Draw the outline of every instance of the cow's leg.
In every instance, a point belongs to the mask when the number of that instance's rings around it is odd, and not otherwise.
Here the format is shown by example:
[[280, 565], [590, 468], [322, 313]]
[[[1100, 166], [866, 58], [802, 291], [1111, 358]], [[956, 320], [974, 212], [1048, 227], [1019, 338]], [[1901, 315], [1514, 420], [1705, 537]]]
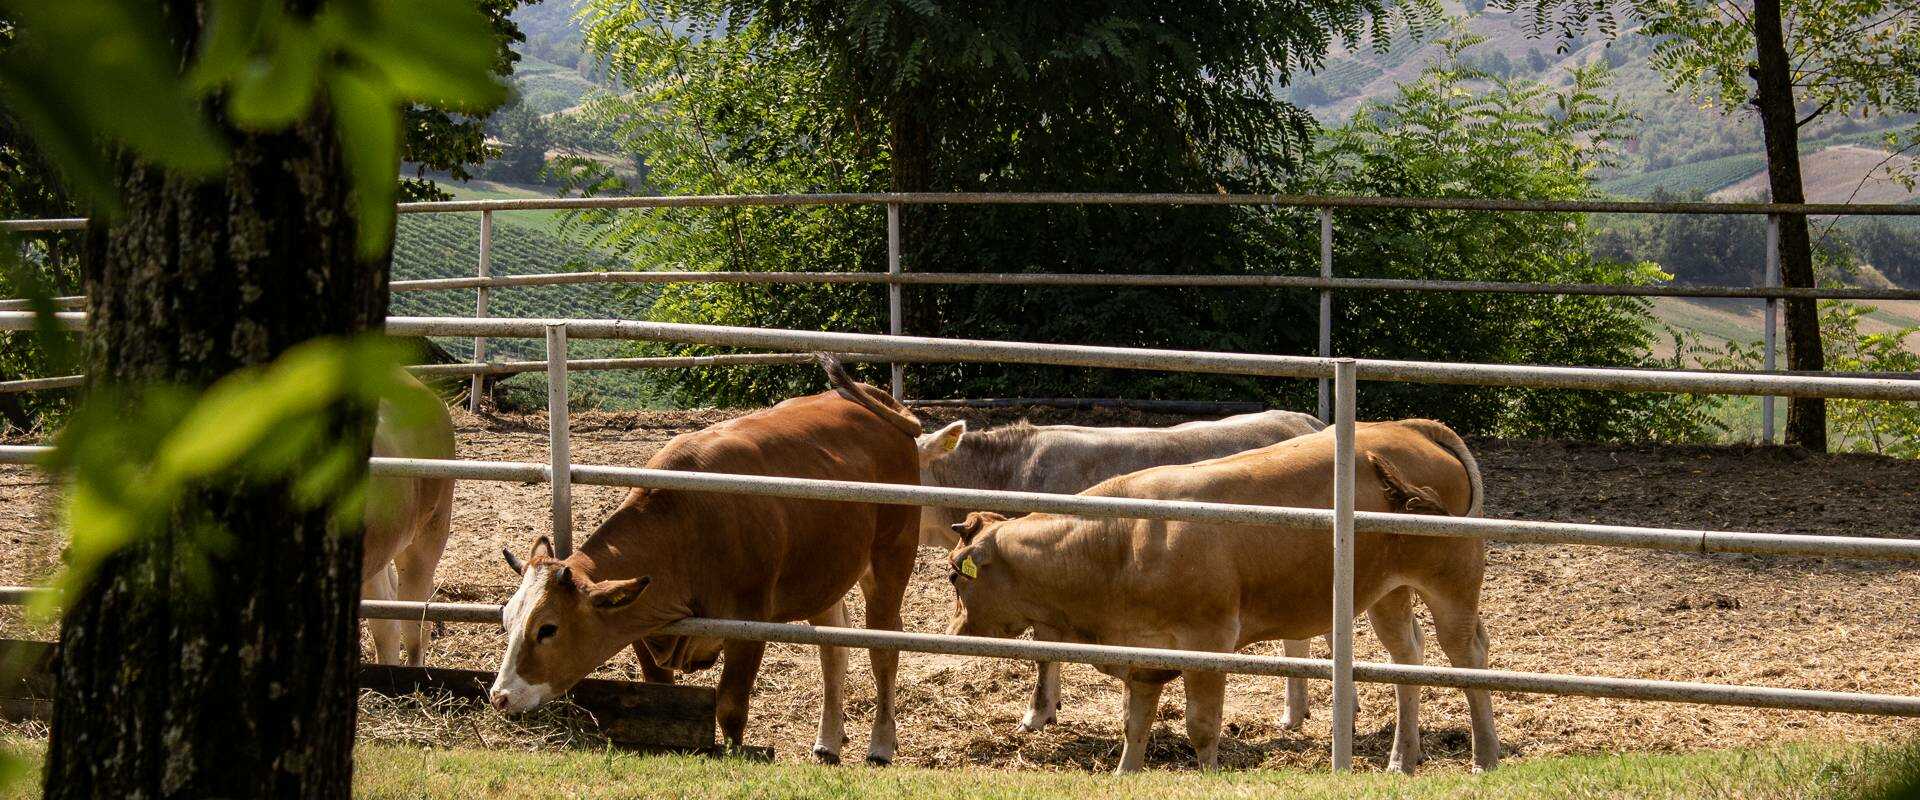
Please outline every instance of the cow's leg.
[[[1463, 592], [1457, 597], [1442, 593], [1422, 593], [1433, 615], [1438, 639], [1452, 666], [1478, 669], [1487, 667], [1489, 643], [1478, 609], [1478, 586], [1476, 582], [1471, 593]], [[1499, 743], [1492, 712], [1489, 692], [1481, 689], [1465, 689], [1464, 693], [1469, 707], [1472, 735], [1474, 766], [1476, 772], [1494, 769], [1499, 762]]]
[[1217, 767], [1224, 700], [1225, 673], [1188, 671], [1182, 673], [1187, 700], [1186, 711], [1186, 725], [1189, 738], [1195, 752], [1197, 766], [1203, 770], [1211, 770]]
[[1121, 759], [1116, 769], [1116, 774], [1138, 771], [1143, 767], [1149, 738], [1157, 713], [1159, 700], [1164, 686], [1163, 682], [1156, 680], [1141, 680], [1130, 676], [1126, 681], [1126, 693], [1124, 705], [1124, 744]]
[[[394, 562], [397, 578], [397, 592], [399, 599], [415, 602], [427, 602], [433, 594], [435, 571], [443, 553], [450, 526], [450, 486], [448, 487], [449, 501], [436, 507], [427, 524], [396, 557]], [[402, 634], [409, 664], [420, 667], [424, 662], [425, 645], [428, 640], [426, 623], [423, 619], [403, 623]]]
[[[1411, 590], [1403, 587], [1386, 594], [1369, 609], [1368, 617], [1376, 634], [1396, 664], [1422, 664], [1423, 656], [1418, 627], [1413, 615]], [[1388, 770], [1411, 774], [1423, 759], [1419, 729], [1420, 688], [1414, 685], [1396, 685], [1397, 714], [1394, 739], [1388, 766]]]
[[[1285, 706], [1280, 723], [1285, 730], [1298, 731], [1310, 716], [1306, 680], [1295, 677], [1287, 677], [1285, 681]], [[1310, 654], [1308, 640], [1290, 640], [1282, 640], [1283, 655], [1292, 658], [1307, 658]]]
[[[903, 553], [896, 554], [887, 564], [876, 563], [872, 571], [861, 582], [866, 605], [865, 624], [869, 629], [899, 631], [903, 629], [902, 608], [906, 583], [911, 574], [915, 540], [902, 536], [901, 541], [908, 545]], [[895, 691], [899, 654], [897, 650], [870, 649], [869, 653], [875, 684], [875, 712], [867, 762], [876, 765], [886, 765], [892, 761], [897, 751], [897, 733], [894, 713]]]
[[724, 663], [717, 691], [716, 718], [726, 746], [737, 751], [742, 745], [748, 715], [749, 699], [766, 648], [763, 642], [741, 641], [728, 641], [723, 648]]
[[[823, 682], [823, 692], [820, 725], [813, 752], [817, 759], [826, 764], [840, 764], [840, 751], [848, 739], [844, 731], [844, 691], [847, 672], [846, 648], [835, 646], [820, 646], [820, 664]], [[835, 604], [829, 611], [808, 620], [815, 626], [846, 627], [848, 623], [845, 600]]]
[[1035, 732], [1056, 721], [1060, 700], [1060, 664], [1053, 662], [1036, 662], [1037, 671], [1036, 684], [1032, 695], [1030, 707], [1017, 729], [1023, 732]]
[[668, 668], [660, 666], [654, 659], [643, 641], [637, 641], [632, 644], [644, 681], [650, 683], [673, 684], [677, 678], [674, 671]]
[[[376, 662], [383, 664], [399, 664], [400, 658], [401, 621], [387, 619], [368, 619], [367, 623], [375, 643]], [[396, 593], [396, 577], [394, 568], [390, 562], [385, 567], [363, 581], [362, 597], [366, 599], [386, 601], [394, 600]]]

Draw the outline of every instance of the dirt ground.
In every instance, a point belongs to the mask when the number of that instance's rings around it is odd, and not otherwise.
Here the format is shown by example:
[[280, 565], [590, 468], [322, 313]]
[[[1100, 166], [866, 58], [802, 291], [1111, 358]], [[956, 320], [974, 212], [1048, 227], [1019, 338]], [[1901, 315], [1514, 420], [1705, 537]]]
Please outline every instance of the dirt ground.
[[[1920, 605], [1920, 572], [1909, 565], [1729, 555], [1702, 556], [1599, 548], [1492, 544], [1484, 605], [1494, 668], [1920, 695], [1920, 635], [1911, 616]], [[1595, 445], [1477, 439], [1490, 516], [1754, 531], [1909, 537], [1920, 535], [1920, 463], [1857, 455], [1820, 456], [1783, 448]], [[1118, 684], [1088, 667], [1066, 667], [1061, 723], [1038, 734], [1014, 734], [1033, 680], [1029, 664], [910, 653], [901, 656], [900, 764], [1035, 769], [1106, 769], [1119, 757]], [[1629, 750], [1678, 751], [1807, 740], [1856, 741], [1911, 737], [1920, 724], [1887, 719], [1497, 693], [1494, 710], [1507, 758]], [[439, 574], [438, 600], [502, 602], [515, 586], [498, 549], [522, 550], [546, 526], [548, 493], [545, 485], [462, 482], [457, 488], [453, 537]], [[1280, 679], [1231, 677], [1222, 763], [1229, 768], [1325, 766], [1328, 740], [1327, 684], [1312, 683], [1313, 717], [1299, 733], [1279, 728]], [[819, 671], [811, 648], [772, 645], [754, 696], [747, 743], [774, 747], [779, 760], [807, 760], [818, 718]], [[48, 479], [27, 468], [0, 468], [0, 584], [43, 582], [57, 566], [59, 547]], [[552, 746], [572, 737], [523, 722], [504, 725], [484, 711], [368, 700], [362, 732], [377, 738]], [[639, 466], [671, 436], [727, 418], [730, 411], [581, 414], [574, 417], [572, 448], [578, 463]], [[544, 416], [476, 417], [457, 411], [460, 458], [544, 462]], [[1469, 752], [1464, 703], [1456, 690], [1425, 689], [1423, 715], [1429, 769], [1464, 770]], [[952, 606], [941, 553], [924, 549], [907, 601], [907, 629], [939, 633]], [[504, 639], [492, 626], [454, 625], [433, 641], [428, 663], [492, 669]], [[1392, 712], [1390, 687], [1361, 685], [1358, 756], [1377, 767], [1387, 759]], [[1149, 763], [1181, 767], [1190, 755], [1180, 718], [1184, 704], [1177, 682], [1164, 697]], [[854, 653], [849, 691], [848, 757], [864, 753], [873, 702], [864, 652]], [[579, 529], [590, 530], [624, 495], [616, 488], [577, 486], [573, 501]], [[1159, 424], [1176, 418], [1119, 412], [1036, 412], [1036, 423]], [[639, 679], [629, 652], [602, 668], [600, 675]], [[1362, 624], [1357, 657], [1385, 661], [1385, 655]], [[976, 427], [1014, 420], [1010, 412], [964, 413]], [[0, 624], [14, 636], [29, 627], [8, 611]], [[570, 718], [563, 709], [541, 719], [563, 728]], [[703, 685], [717, 680], [717, 669], [689, 678]], [[959, 418], [954, 412], [928, 412], [929, 421]], [[1250, 650], [1278, 654], [1277, 643]], [[1428, 663], [1445, 663], [1435, 646]]]

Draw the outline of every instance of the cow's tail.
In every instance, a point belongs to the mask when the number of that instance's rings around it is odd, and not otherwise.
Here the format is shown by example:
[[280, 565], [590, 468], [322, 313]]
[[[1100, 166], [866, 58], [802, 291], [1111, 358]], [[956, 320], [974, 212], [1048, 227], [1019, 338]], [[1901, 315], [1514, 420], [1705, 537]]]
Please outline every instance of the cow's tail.
[[1469, 478], [1471, 497], [1470, 506], [1466, 516], [1481, 517], [1483, 506], [1483, 483], [1480, 469], [1474, 456], [1458, 434], [1441, 422], [1425, 419], [1402, 420], [1402, 424], [1420, 432], [1436, 444], [1447, 450], [1461, 463]]
[[889, 394], [869, 385], [857, 381], [849, 374], [835, 355], [816, 351], [815, 356], [835, 389], [843, 396], [869, 409], [892, 426], [911, 437], [919, 437], [923, 432], [923, 423], [903, 405]]

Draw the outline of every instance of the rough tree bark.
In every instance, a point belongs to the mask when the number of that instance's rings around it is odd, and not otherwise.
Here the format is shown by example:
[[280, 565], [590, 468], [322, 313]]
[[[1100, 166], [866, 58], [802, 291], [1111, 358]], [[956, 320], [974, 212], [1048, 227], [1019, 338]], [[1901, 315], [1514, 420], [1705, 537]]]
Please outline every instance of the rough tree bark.
[[[330, 531], [324, 512], [294, 508], [282, 484], [205, 486], [175, 509], [166, 530], [113, 556], [62, 619], [58, 694], [45, 773], [46, 797], [347, 797], [350, 793], [360, 559], [358, 537]], [[125, 213], [109, 227], [97, 223], [88, 232], [83, 258], [90, 326], [86, 339], [88, 373], [96, 383], [206, 385], [234, 369], [268, 362], [302, 340], [374, 329], [385, 316], [388, 258], [360, 259], [342, 151], [323, 108], [290, 130], [267, 135], [228, 130], [234, 160], [222, 176], [191, 181], [130, 160], [118, 168]], [[189, 52], [206, 12], [204, 0], [172, 0], [163, 6], [179, 52]], [[335, 408], [335, 429], [367, 445], [372, 419], [363, 409]], [[225, 529], [227, 541], [209, 549], [199, 531], [208, 522]]]
[[[1764, 136], [1768, 177], [1772, 201], [1780, 203], [1805, 202], [1798, 149], [1798, 122], [1793, 93], [1792, 65], [1785, 45], [1780, 0], [1755, 0], [1752, 17], [1757, 50], [1757, 64], [1750, 72], [1758, 87], [1753, 104], [1759, 112]], [[1785, 333], [1788, 370], [1817, 371], [1825, 369], [1817, 303], [1807, 299], [1785, 300]], [[1805, 216], [1783, 214], [1778, 220], [1781, 281], [1787, 287], [1812, 287], [1815, 283], [1810, 237]], [[1825, 400], [1817, 398], [1796, 398], [1790, 401], [1785, 441], [1822, 453], [1827, 449]]]

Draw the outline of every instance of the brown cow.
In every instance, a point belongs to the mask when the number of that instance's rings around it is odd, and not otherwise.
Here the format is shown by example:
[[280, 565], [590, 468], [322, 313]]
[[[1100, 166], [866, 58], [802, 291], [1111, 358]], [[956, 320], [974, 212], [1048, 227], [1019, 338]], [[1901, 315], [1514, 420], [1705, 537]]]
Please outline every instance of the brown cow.
[[[490, 699], [502, 711], [524, 710], [562, 693], [625, 646], [633, 644], [650, 681], [706, 667], [725, 654], [716, 716], [727, 745], [742, 744], [749, 699], [765, 643], [653, 635], [661, 626], [688, 617], [844, 625], [841, 599], [858, 582], [866, 599], [868, 628], [901, 630], [904, 592], [915, 562], [918, 507], [790, 499], [765, 496], [637, 489], [567, 559], [557, 561], [542, 541], [525, 564], [505, 554], [523, 580], [502, 614], [508, 640]], [[901, 484], [919, 482], [915, 441], [921, 423], [885, 392], [853, 381], [831, 357], [820, 357], [836, 390], [789, 400], [772, 408], [677, 437], [647, 463], [649, 468]], [[872, 650], [877, 705], [867, 760], [888, 763], [896, 750], [893, 698], [898, 652]], [[846, 654], [841, 647], [821, 648], [825, 687], [821, 729], [815, 752], [823, 761], [838, 761]]]
[[[958, 605], [951, 632], [1008, 638], [1031, 628], [1037, 639], [1231, 653], [1253, 642], [1319, 636], [1331, 628], [1331, 543], [1325, 531], [1214, 523], [1033, 515], [1015, 520], [981, 512], [959, 527], [964, 541], [950, 556]], [[1484, 565], [1484, 543], [1477, 539], [1367, 534], [1356, 537], [1354, 597], [1396, 663], [1420, 663], [1421, 650], [1411, 602], [1416, 591], [1432, 611], [1441, 646], [1454, 666], [1485, 668], [1488, 643], [1478, 610]], [[1330, 508], [1334, 434], [1329, 430], [1212, 461], [1144, 470], [1104, 482], [1084, 495]], [[1356, 510], [1473, 515], [1481, 507], [1481, 481], [1475, 460], [1455, 432], [1432, 420], [1363, 424], [1356, 432], [1356, 448], [1375, 468], [1357, 474]], [[1102, 667], [1126, 683], [1125, 739], [1119, 771], [1139, 770], [1163, 685], [1178, 675], [1186, 680], [1188, 732], [1202, 768], [1216, 765], [1225, 676], [1219, 673]], [[1391, 769], [1410, 772], [1419, 761], [1418, 687], [1400, 686]], [[1497, 765], [1498, 745], [1488, 694], [1467, 689], [1476, 771]]]
[[[1104, 480], [1151, 467], [1188, 463], [1230, 455], [1319, 431], [1326, 425], [1311, 415], [1291, 411], [1271, 410], [1214, 420], [1189, 422], [1164, 428], [1115, 427], [1109, 428], [1066, 425], [1036, 426], [1025, 422], [970, 434], [962, 420], [918, 438], [922, 461], [921, 482], [931, 486], [1069, 494], [1080, 492]], [[1060, 671], [1058, 663], [1038, 662], [1038, 677], [1028, 711], [1017, 728], [1030, 733], [1055, 722], [1060, 704]], [[964, 510], [929, 506], [921, 512], [920, 543], [950, 549], [960, 542], [951, 527], [965, 519]], [[1309, 715], [1305, 680], [1290, 677], [1286, 682], [1286, 709], [1279, 723], [1288, 730], [1298, 730]], [[1282, 644], [1287, 656], [1306, 657], [1308, 642], [1288, 640]]]
[[[449, 536], [454, 480], [447, 478], [413, 478], [379, 477], [370, 480], [363, 547], [363, 599], [425, 601], [431, 598], [435, 573]], [[436, 413], [404, 424], [393, 405], [381, 402], [371, 454], [378, 457], [447, 459], [454, 456], [454, 432], [446, 409], [426, 387], [407, 375], [408, 390], [423, 395], [418, 405]], [[417, 667], [424, 662], [425, 625], [422, 621], [367, 620], [375, 643], [376, 661], [385, 664], [399, 663], [403, 643], [408, 663]]]

